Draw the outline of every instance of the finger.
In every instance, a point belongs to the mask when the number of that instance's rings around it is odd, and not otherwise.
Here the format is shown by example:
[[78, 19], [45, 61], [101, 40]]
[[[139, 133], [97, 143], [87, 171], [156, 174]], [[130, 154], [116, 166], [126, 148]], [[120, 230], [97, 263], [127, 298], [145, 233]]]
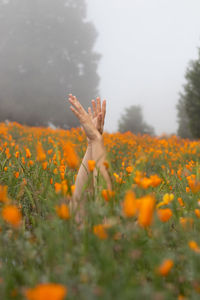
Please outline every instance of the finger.
[[93, 118], [93, 116], [92, 111], [90, 106], [88, 109], [88, 113], [91, 118]]
[[101, 128], [102, 118], [102, 113], [100, 112], [97, 117], [97, 130], [101, 132]]
[[104, 125], [105, 118], [106, 112], [106, 101], [104, 98], [102, 105], [102, 128]]
[[96, 105], [96, 103], [94, 99], [92, 101], [93, 115], [95, 118], [97, 116]]
[[78, 111], [72, 106], [70, 106], [70, 108], [75, 115], [76, 115], [78, 119], [80, 119], [80, 115]]
[[101, 102], [100, 97], [98, 97], [96, 98], [97, 106], [97, 114], [101, 112]]
[[71, 96], [73, 97], [69, 98], [69, 102], [73, 105], [78, 112], [84, 114], [82, 113], [86, 113], [84, 109], [78, 100], [75, 96]]

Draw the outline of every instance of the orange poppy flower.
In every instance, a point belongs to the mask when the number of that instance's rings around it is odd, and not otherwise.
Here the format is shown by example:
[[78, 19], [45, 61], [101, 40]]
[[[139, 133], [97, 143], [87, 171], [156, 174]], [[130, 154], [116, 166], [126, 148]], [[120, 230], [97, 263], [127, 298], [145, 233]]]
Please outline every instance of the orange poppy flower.
[[140, 226], [145, 227], [150, 226], [152, 222], [153, 218], [153, 214], [155, 205], [155, 199], [153, 196], [149, 195], [143, 197], [139, 200], [141, 200], [139, 211], [138, 222]]
[[136, 197], [134, 192], [130, 190], [130, 191], [127, 192], [124, 199], [123, 206], [123, 212], [125, 216], [129, 218], [130, 217], [132, 217], [136, 215], [137, 211], [137, 202]]
[[89, 171], [93, 172], [92, 171], [94, 170], [96, 163], [94, 160], [88, 160], [88, 165]]
[[171, 259], [168, 259], [164, 260], [157, 270], [158, 271], [158, 275], [159, 274], [162, 276], [167, 276], [172, 268], [174, 264], [173, 260]]
[[56, 212], [58, 216], [62, 219], [69, 219], [70, 217], [69, 209], [67, 205], [64, 203], [62, 203], [62, 204], [58, 206], [58, 205], [54, 208], [56, 208]]
[[95, 225], [93, 228], [93, 231], [96, 236], [98, 236], [98, 238], [104, 240], [108, 238], [108, 235], [106, 231], [107, 226], [104, 224], [97, 224], [99, 225]]
[[14, 227], [19, 227], [19, 226], [21, 223], [22, 217], [21, 213], [17, 207], [18, 206], [12, 205], [6, 205], [2, 210], [2, 215], [3, 219]]
[[28, 300], [63, 300], [67, 294], [67, 288], [64, 286], [59, 284], [51, 283], [45, 283], [43, 284], [38, 284], [35, 288], [29, 289], [26, 290], [25, 295]]
[[172, 213], [171, 209], [167, 208], [165, 209], [158, 209], [157, 212], [158, 216], [160, 220], [160, 221], [165, 222], [166, 222], [171, 218], [172, 214]]

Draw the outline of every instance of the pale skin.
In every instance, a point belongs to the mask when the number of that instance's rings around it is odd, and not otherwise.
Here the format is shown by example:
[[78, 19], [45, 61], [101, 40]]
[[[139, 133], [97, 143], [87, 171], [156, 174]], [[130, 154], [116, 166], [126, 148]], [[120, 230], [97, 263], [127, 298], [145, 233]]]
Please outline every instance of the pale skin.
[[[94, 160], [96, 164], [96, 167], [94, 171], [94, 178], [97, 173], [97, 168], [104, 178], [107, 185], [107, 189], [111, 190], [112, 188], [111, 180], [108, 172], [104, 164], [106, 160], [106, 152], [103, 141], [102, 132], [103, 134], [104, 123], [106, 112], [106, 100], [103, 100], [102, 105], [99, 96], [96, 100], [92, 100], [92, 110], [90, 106], [87, 113], [80, 103], [76, 97], [70, 94], [68, 99], [71, 104], [70, 108], [74, 114], [79, 120], [81, 125], [84, 130], [87, 137], [88, 144], [86, 152], [83, 159], [76, 178], [75, 187], [75, 191], [73, 197], [74, 200], [79, 200], [85, 184], [87, 183], [90, 172], [88, 166], [88, 160]], [[96, 179], [93, 183], [95, 184]]]

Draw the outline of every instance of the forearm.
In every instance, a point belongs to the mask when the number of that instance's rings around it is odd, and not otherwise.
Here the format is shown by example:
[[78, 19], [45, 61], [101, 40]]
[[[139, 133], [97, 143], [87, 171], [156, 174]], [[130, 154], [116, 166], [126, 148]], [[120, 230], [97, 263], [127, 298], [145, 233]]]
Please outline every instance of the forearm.
[[97, 170], [99, 169], [100, 172], [106, 181], [107, 187], [110, 190], [112, 190], [112, 185], [110, 176], [104, 164], [104, 163], [106, 160], [106, 152], [102, 136], [92, 142], [92, 159], [95, 160], [96, 164]]
[[88, 160], [91, 160], [92, 158], [92, 144], [90, 143], [88, 143], [87, 149], [83, 159], [80, 166], [76, 179], [75, 184], [75, 189], [74, 193], [73, 198], [77, 200], [78, 199], [79, 199], [83, 190], [85, 184], [87, 183], [89, 176], [90, 170], [89, 172], [88, 165]]

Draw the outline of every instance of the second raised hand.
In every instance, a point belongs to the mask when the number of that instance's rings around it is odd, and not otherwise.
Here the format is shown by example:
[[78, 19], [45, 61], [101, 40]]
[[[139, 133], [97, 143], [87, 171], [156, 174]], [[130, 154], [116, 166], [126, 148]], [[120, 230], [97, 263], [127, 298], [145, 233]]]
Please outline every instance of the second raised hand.
[[[71, 94], [69, 94], [69, 102], [73, 105], [70, 107], [72, 111], [76, 116], [79, 120], [85, 132], [88, 139], [92, 141], [98, 139], [100, 136], [100, 134], [98, 130], [92, 120], [90, 114], [86, 112], [76, 97]], [[101, 113], [98, 113], [97, 118], [97, 123], [100, 123], [101, 121]]]
[[[96, 103], [95, 100], [92, 100], [92, 110], [90, 106], [88, 109], [88, 112], [96, 128], [99, 132], [101, 134], [103, 133], [105, 117], [106, 113], [106, 100], [103, 100], [102, 104], [101, 106], [101, 102], [100, 97], [96, 97]], [[93, 113], [92, 111], [93, 109]]]

